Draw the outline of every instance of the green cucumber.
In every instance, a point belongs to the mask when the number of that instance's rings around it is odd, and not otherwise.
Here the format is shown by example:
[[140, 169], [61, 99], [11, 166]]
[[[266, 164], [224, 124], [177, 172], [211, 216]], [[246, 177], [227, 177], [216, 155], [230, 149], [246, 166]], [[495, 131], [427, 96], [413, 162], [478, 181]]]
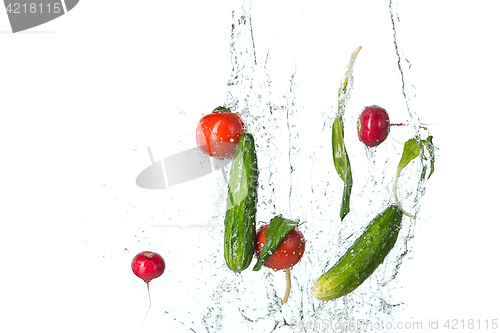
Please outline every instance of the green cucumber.
[[254, 252], [254, 243], [256, 232], [255, 228], [256, 222], [256, 214], [258, 179], [258, 173], [257, 160], [253, 136], [249, 133], [245, 133], [240, 136], [236, 152], [233, 159], [231, 167], [228, 188], [227, 206], [225, 218], [224, 247], [224, 256], [228, 268], [235, 272], [240, 273], [249, 266], [252, 260]]
[[312, 290], [313, 296], [322, 301], [329, 301], [347, 295], [363, 283], [375, 270], [384, 260], [393, 247], [397, 239], [401, 225], [403, 213], [396, 205], [390, 205], [381, 213], [376, 216], [368, 225], [363, 233], [359, 236], [335, 265], [321, 276], [314, 284]]

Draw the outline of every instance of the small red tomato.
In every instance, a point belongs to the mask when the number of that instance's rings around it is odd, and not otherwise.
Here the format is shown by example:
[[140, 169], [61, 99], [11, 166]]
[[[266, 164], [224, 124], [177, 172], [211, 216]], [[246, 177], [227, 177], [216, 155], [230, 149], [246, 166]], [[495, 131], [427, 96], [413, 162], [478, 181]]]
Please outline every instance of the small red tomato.
[[[303, 255], [305, 250], [305, 240], [302, 233], [294, 228], [285, 237], [275, 250], [269, 257], [263, 265], [267, 267], [276, 270], [289, 269], [299, 262]], [[265, 225], [260, 228], [256, 235], [255, 248], [256, 256], [258, 257], [262, 248], [265, 243], [265, 235], [269, 225]]]
[[142, 279], [147, 283], [163, 274], [165, 269], [165, 262], [162, 256], [154, 252], [148, 251], [143, 251], [135, 256], [132, 261], [131, 267], [135, 275]]
[[375, 105], [373, 105], [365, 108], [359, 117], [357, 125], [359, 140], [369, 147], [376, 147], [386, 139], [390, 131], [390, 127], [389, 116], [386, 110]]
[[243, 122], [238, 115], [238, 114], [230, 112], [228, 108], [222, 107], [218, 107], [212, 113], [202, 117], [197, 126], [196, 133], [197, 144], [203, 152], [211, 156], [221, 158], [229, 158], [233, 157], [236, 151], [238, 141], [241, 134], [245, 133], [245, 127]]

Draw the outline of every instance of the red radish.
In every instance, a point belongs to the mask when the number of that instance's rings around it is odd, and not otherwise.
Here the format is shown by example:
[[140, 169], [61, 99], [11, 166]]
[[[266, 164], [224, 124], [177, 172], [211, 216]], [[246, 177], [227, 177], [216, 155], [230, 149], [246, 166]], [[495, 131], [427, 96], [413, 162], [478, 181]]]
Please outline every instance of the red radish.
[[149, 288], [149, 282], [154, 279], [160, 276], [164, 273], [165, 269], [165, 262], [162, 256], [154, 252], [148, 251], [143, 251], [138, 254], [133, 258], [131, 266], [133, 271], [135, 275], [144, 280], [147, 285], [149, 300], [149, 307], [147, 311], [142, 324], [141, 331], [148, 314], [151, 307], [151, 298]]
[[142, 279], [148, 284], [151, 280], [160, 276], [164, 273], [165, 267], [165, 263], [163, 258], [158, 254], [154, 252], [148, 251], [143, 251], [135, 256], [132, 261], [132, 270], [138, 277]]
[[368, 147], [376, 147], [386, 139], [390, 131], [390, 127], [389, 116], [386, 110], [375, 105], [373, 105], [365, 108], [360, 115], [357, 123], [358, 135], [359, 139]]
[[[295, 228], [288, 233], [275, 250], [264, 263], [264, 266], [276, 270], [286, 270], [286, 279], [287, 283], [285, 295], [283, 299], [283, 303], [287, 302], [290, 292], [291, 286], [290, 269], [300, 261], [305, 251], [305, 240], [303, 234]], [[269, 225], [263, 225], [256, 234], [255, 243], [255, 253], [258, 258], [265, 243], [265, 235]]]
[[154, 252], [148, 251], [143, 251], [135, 256], [132, 261], [131, 267], [135, 275], [144, 280], [147, 285], [150, 304], [151, 306], [151, 299], [149, 293], [149, 282], [154, 279], [160, 276], [164, 273], [165, 267], [165, 262], [162, 256]]

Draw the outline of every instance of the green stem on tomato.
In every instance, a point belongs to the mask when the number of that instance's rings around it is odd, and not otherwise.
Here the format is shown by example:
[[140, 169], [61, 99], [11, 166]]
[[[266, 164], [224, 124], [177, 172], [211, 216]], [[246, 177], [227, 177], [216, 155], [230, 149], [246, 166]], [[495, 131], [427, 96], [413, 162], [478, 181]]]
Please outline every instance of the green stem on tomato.
[[232, 111], [228, 108], [223, 106], [219, 106], [212, 111], [213, 113], [224, 112], [230, 112]]

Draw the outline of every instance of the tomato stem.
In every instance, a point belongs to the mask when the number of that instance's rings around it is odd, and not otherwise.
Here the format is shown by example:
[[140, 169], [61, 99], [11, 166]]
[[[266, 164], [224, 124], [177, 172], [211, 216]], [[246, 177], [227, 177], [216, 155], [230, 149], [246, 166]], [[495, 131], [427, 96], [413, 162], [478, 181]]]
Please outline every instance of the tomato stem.
[[282, 303], [285, 304], [287, 301], [289, 297], [291, 289], [291, 275], [290, 268], [287, 268], [286, 271], [286, 288]]
[[224, 112], [230, 112], [232, 111], [228, 108], [223, 106], [219, 106], [212, 111], [213, 113]]

